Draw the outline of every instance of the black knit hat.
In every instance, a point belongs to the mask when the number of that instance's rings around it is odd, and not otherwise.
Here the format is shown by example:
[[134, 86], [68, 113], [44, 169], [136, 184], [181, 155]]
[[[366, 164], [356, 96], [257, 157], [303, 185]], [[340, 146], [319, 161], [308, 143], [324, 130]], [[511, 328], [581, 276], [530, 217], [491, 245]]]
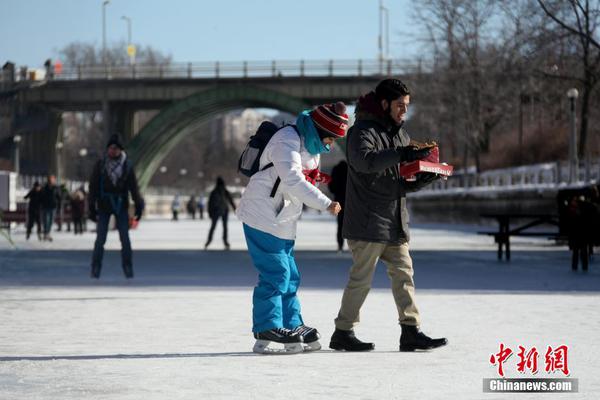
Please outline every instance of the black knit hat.
[[113, 145], [119, 147], [122, 151], [124, 148], [119, 138], [118, 134], [113, 134], [110, 138], [107, 144], [107, 148]]
[[375, 90], [376, 97], [380, 100], [384, 100], [391, 101], [398, 99], [401, 97], [410, 95], [410, 91], [403, 82], [398, 79], [385, 79], [380, 82], [377, 86]]

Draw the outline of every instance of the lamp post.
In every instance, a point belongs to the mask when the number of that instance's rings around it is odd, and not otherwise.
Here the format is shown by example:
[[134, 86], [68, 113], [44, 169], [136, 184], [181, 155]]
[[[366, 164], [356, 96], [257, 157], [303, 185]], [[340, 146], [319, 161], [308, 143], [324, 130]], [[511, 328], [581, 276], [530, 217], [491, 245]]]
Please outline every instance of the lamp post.
[[110, 2], [110, 0], [104, 0], [102, 6], [102, 60], [104, 65], [106, 66], [107, 62], [106, 51], [106, 7]]
[[[389, 51], [389, 9], [383, 5], [383, 0], [379, 0], [379, 28], [378, 45], [379, 51], [380, 73], [382, 76], [383, 72], [383, 62], [387, 59]], [[385, 25], [385, 54], [384, 51], [384, 23]]]
[[15, 172], [18, 176], [20, 172], [20, 159], [19, 146], [22, 139], [22, 137], [18, 134], [13, 137], [13, 142], [15, 146], [14, 160], [15, 166]]
[[128, 34], [127, 45], [127, 52], [130, 58], [130, 65], [133, 65], [135, 62], [135, 47], [132, 42], [132, 22], [131, 18], [126, 16], [122, 16], [121, 19], [126, 21], [127, 25]]
[[570, 126], [571, 130], [570, 145], [569, 149], [570, 151], [569, 164], [570, 162], [569, 173], [569, 183], [573, 183], [578, 181], [579, 176], [578, 171], [579, 164], [577, 150], [577, 129], [576, 106], [576, 101], [578, 97], [578, 91], [576, 88], [572, 88], [567, 91], [567, 96], [570, 101]]
[[61, 141], [57, 142], [55, 146], [56, 152], [56, 169], [57, 181], [57, 185], [60, 186], [61, 182], [61, 165], [62, 153], [62, 149], [64, 145]]
[[85, 174], [84, 167], [85, 157], [87, 156], [88, 152], [89, 151], [85, 148], [81, 148], [79, 151], [80, 160], [79, 164], [80, 168], [80, 172], [79, 174], [81, 178], [85, 181]]

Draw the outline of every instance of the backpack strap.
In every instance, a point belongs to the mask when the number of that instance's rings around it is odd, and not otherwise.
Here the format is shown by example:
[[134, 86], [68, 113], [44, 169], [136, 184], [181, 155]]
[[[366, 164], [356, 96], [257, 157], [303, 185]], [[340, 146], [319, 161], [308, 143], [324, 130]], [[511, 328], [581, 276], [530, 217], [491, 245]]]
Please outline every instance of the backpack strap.
[[[277, 191], [280, 185], [281, 181], [280, 177], [278, 175], [275, 182], [271, 192], [270, 195], [271, 198], [274, 198]], [[301, 136], [299, 131], [296, 126], [297, 125], [289, 124], [285, 124], [281, 129], [286, 128], [284, 127], [290, 126], [294, 129], [299, 136]], [[261, 170], [264, 170], [274, 166], [273, 163], [269, 163]]]

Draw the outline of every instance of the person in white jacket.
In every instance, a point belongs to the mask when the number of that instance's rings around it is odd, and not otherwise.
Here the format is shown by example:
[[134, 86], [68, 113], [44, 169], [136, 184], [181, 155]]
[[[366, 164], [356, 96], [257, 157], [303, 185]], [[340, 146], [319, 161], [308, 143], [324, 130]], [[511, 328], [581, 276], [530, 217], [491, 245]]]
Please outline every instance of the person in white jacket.
[[[345, 105], [340, 103], [321, 105], [312, 110], [305, 110], [297, 116], [296, 125], [284, 127], [275, 133], [266, 146], [260, 158], [260, 169], [251, 178], [242, 196], [237, 213], [238, 218], [242, 221], [248, 249], [254, 265], [259, 273], [258, 283], [253, 292], [253, 333], [256, 340], [253, 351], [263, 353], [283, 351], [291, 353], [320, 349], [319, 334], [316, 329], [305, 325], [300, 312], [300, 304], [297, 294], [300, 277], [294, 258], [294, 247], [297, 223], [302, 212], [303, 204], [318, 210], [326, 210], [335, 215], [341, 211], [340, 203], [328, 199], [315, 185], [326, 175], [319, 172], [320, 154], [327, 153], [336, 139], [344, 137], [348, 127], [348, 118]], [[279, 350], [269, 347], [270, 342], [283, 343], [285, 348]]]

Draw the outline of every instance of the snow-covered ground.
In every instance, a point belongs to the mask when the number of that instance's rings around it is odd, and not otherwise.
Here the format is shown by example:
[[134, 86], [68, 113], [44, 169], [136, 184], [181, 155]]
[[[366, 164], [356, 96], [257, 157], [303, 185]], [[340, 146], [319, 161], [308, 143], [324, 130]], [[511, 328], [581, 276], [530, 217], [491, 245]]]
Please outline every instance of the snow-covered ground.
[[[553, 394], [551, 398], [596, 399], [600, 396], [600, 343], [600, 273], [597, 259], [587, 274], [570, 272], [570, 256], [565, 247], [556, 247], [544, 239], [514, 241], [512, 262], [498, 262], [492, 238], [475, 235], [476, 227], [419, 225], [412, 227], [412, 246], [418, 302], [425, 332], [450, 339], [447, 347], [427, 353], [399, 353], [397, 317], [384, 266], [379, 268], [356, 331], [360, 338], [376, 342], [376, 351], [368, 353], [340, 353], [327, 350], [291, 356], [262, 356], [251, 353], [251, 295], [256, 276], [246, 252], [240, 223], [232, 217], [229, 225], [232, 251], [223, 251], [218, 227], [211, 251], [202, 251], [208, 227], [207, 221], [146, 220], [133, 232], [135, 280], [126, 284], [120, 270], [117, 232], [110, 232], [102, 280], [93, 283], [87, 276], [94, 236], [90, 233], [77, 237], [67, 233], [55, 233], [53, 243], [26, 242], [21, 227], [14, 232], [15, 250], [0, 238], [0, 399], [330, 399], [426, 399], [537, 398], [549, 396], [540, 394], [490, 394], [482, 392], [482, 378], [497, 378], [497, 368], [489, 363], [490, 354], [498, 352], [501, 341], [517, 353], [519, 344], [527, 348], [536, 346], [540, 353], [538, 378], [563, 377], [561, 372], [550, 375], [543, 370], [546, 346], [568, 345], [570, 377], [579, 379], [579, 394]], [[296, 256], [304, 279], [300, 292], [305, 322], [320, 329], [326, 350], [351, 262], [349, 253], [335, 253], [335, 222], [329, 218], [309, 215], [299, 225]], [[506, 377], [535, 377], [530, 373], [518, 373], [516, 353], [505, 364]]]

